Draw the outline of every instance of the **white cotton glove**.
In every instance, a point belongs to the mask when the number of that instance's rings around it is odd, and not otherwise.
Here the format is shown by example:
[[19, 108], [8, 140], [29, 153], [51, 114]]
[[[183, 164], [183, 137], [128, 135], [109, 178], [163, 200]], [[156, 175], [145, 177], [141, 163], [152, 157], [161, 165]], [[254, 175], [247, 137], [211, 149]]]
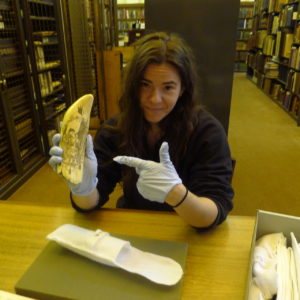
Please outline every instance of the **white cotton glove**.
[[[97, 159], [93, 150], [93, 143], [91, 135], [87, 135], [86, 144], [83, 175], [82, 182], [79, 184], [74, 184], [66, 180], [73, 194], [82, 196], [89, 195], [93, 191], [96, 186], [98, 181], [97, 174]], [[49, 160], [49, 164], [56, 173], [57, 171], [57, 165], [61, 163], [63, 159], [62, 157], [63, 149], [59, 147], [59, 143], [61, 138], [61, 134], [57, 133], [52, 138], [53, 145], [50, 150], [49, 153], [51, 156]]]
[[145, 198], [151, 201], [154, 201], [162, 203], [164, 202], [167, 195], [174, 186], [182, 183], [182, 182], [177, 173], [173, 164], [170, 159], [169, 152], [169, 147], [167, 142], [163, 142], [160, 148], [159, 153], [160, 159], [160, 163], [152, 161], [147, 160], [143, 160], [139, 158], [126, 156], [118, 156], [113, 159], [120, 164], [124, 164], [130, 167], [134, 167], [136, 171], [139, 176], [137, 183], [137, 188], [140, 194]]
[[256, 245], [254, 250], [253, 265], [253, 280], [256, 285], [260, 290], [265, 299], [272, 299], [274, 295], [278, 293], [278, 275], [278, 251], [279, 247], [286, 247], [286, 239], [282, 233], [271, 233], [263, 236], [257, 240]]

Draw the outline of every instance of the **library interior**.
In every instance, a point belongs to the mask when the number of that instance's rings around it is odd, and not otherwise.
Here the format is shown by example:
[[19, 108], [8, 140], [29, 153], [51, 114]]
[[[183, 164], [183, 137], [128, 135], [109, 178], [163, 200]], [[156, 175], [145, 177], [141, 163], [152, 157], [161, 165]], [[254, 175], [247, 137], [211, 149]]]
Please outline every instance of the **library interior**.
[[[300, 219], [299, 179], [300, 174], [300, 5], [298, 0], [218, 0], [212, 1], [190, 0], [0, 0], [0, 220], [0, 296], [19, 294], [37, 299], [48, 299], [52, 294], [43, 289], [37, 290], [30, 281], [33, 273], [25, 273], [48, 243], [45, 236], [66, 222], [94, 230], [99, 228], [121, 236], [186, 243], [189, 249], [171, 244], [164, 247], [178, 247], [182, 253], [174, 256], [185, 268], [182, 281], [171, 290], [153, 288], [141, 281], [142, 288], [122, 278], [122, 273], [107, 275], [120, 281], [119, 289], [128, 289], [125, 299], [152, 299], [163, 295], [162, 299], [242, 299], [270, 299], [260, 290], [262, 298], [253, 297], [252, 263], [259, 210]], [[123, 184], [118, 182], [101, 209], [87, 213], [77, 212], [66, 179], [54, 172], [49, 162], [54, 136], [59, 133], [68, 108], [84, 95], [91, 94], [94, 100], [91, 108], [88, 131], [94, 140], [105, 123], [121, 111], [120, 99], [122, 95], [124, 74], [134, 55], [138, 41], [153, 32], [169, 32], [177, 34], [184, 39], [193, 51], [199, 78], [200, 104], [221, 125], [228, 143], [233, 164], [230, 185], [234, 191], [233, 206], [224, 222], [212, 230], [198, 231], [178, 217], [177, 210], [168, 212], [119, 208], [118, 203], [123, 196]], [[80, 299], [101, 299], [90, 296], [94, 293], [114, 291], [109, 299], [122, 299], [109, 279], [106, 287], [89, 284], [87, 289], [73, 288]], [[59, 287], [57, 294], [74, 300], [74, 295]], [[150, 247], [144, 240], [135, 243], [155, 252], [155, 246]], [[86, 265], [87, 276], [96, 276], [98, 271], [91, 271]], [[74, 280], [79, 287], [82, 282], [79, 275]], [[300, 277], [300, 251], [297, 271]], [[52, 271], [61, 280], [64, 275]], [[201, 259], [206, 259], [206, 266], [202, 265]], [[217, 292], [214, 280], [220, 285]], [[297, 290], [300, 296], [300, 279]], [[144, 297], [148, 292], [153, 298]], [[157, 185], [161, 184], [157, 173]], [[49, 248], [46, 253], [54, 255]], [[201, 283], [192, 283], [202, 278]], [[168, 255], [162, 251], [157, 254]]]

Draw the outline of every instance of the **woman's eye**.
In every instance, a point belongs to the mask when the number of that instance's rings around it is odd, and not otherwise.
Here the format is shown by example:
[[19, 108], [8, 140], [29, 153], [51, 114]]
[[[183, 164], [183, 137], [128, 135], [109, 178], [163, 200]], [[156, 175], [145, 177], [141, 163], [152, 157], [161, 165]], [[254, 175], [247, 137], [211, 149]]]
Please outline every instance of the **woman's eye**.
[[165, 86], [165, 90], [169, 91], [175, 88], [172, 86]]
[[140, 86], [143, 87], [148, 87], [149, 85], [149, 83], [145, 82], [141, 81], [143, 82], [140, 82]]

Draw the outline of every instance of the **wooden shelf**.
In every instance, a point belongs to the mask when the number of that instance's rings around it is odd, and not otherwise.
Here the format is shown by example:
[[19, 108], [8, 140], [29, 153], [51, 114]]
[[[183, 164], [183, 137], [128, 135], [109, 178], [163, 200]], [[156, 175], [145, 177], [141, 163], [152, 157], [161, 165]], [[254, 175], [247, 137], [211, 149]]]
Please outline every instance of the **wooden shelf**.
[[[58, 93], [58, 92], [63, 90], [63, 86], [62, 85], [58, 87], [53, 90], [53, 92], [52, 92], [47, 95], [43, 96], [43, 99], [50, 97], [55, 94]], [[43, 106], [47, 106], [52, 104], [56, 102], [59, 99], [55, 98], [51, 100], [46, 102], [43, 102]]]
[[43, 42], [40, 44], [34, 44], [36, 47], [41, 46], [58, 45], [58, 42], [47, 42], [43, 43]]
[[65, 108], [58, 111], [55, 111], [55, 112], [49, 115], [44, 119], [47, 121], [49, 121], [55, 117], [59, 115], [67, 109]]
[[298, 5], [299, 3], [299, 1], [293, 1], [295, 2], [285, 3], [287, 4], [282, 4], [282, 7], [293, 5]]
[[240, 1], [240, 7], [247, 6], [253, 7], [254, 3], [254, 1]]
[[273, 78], [273, 80], [277, 81], [285, 86], [286, 84], [287, 83], [279, 78]]
[[34, 16], [30, 16], [31, 21], [32, 20], [45, 21], [55, 21], [55, 18], [53, 17], [48, 17]]
[[118, 3], [117, 8], [131, 8], [129, 9], [136, 8], [144, 8], [144, 4], [142, 3], [134, 3], [130, 4], [119, 4]]
[[29, 3], [34, 3], [41, 4], [45, 5], [54, 6], [54, 2], [52, 1], [53, 2], [49, 1], [37, 0], [28, 0]]
[[127, 21], [130, 22], [138, 21], [143, 20], [144, 22], [144, 18], [118, 18], [118, 21], [125, 22]]

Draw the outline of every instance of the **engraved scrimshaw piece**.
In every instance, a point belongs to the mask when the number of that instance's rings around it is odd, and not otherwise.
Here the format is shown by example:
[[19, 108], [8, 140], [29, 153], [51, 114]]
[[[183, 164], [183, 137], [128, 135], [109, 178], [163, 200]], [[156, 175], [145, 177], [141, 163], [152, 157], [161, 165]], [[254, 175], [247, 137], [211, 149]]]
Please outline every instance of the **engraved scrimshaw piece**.
[[88, 133], [91, 109], [93, 102], [93, 95], [87, 94], [78, 99], [69, 107], [64, 116], [61, 129], [61, 135], [60, 146], [63, 150], [62, 156], [63, 160], [57, 171], [63, 175], [67, 180], [74, 184], [78, 184], [82, 181], [83, 173], [83, 166], [85, 153], [86, 139]]

